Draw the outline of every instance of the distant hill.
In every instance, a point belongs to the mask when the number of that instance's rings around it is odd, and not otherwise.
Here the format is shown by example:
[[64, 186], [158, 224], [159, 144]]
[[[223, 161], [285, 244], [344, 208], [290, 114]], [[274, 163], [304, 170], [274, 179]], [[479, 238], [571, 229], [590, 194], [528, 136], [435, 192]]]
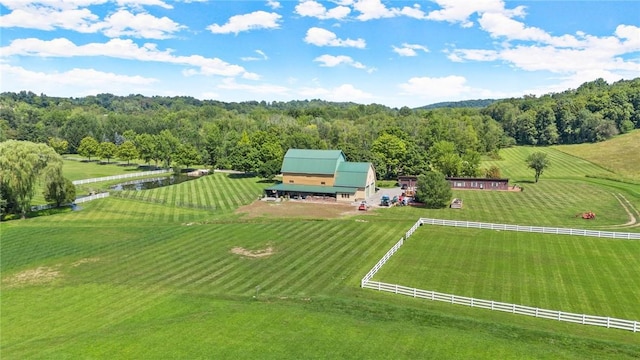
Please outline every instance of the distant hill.
[[499, 100], [495, 99], [478, 99], [474, 100], [470, 100], [449, 102], [441, 102], [432, 104], [417, 108], [415, 109], [426, 109], [449, 108], [482, 108], [487, 106]]

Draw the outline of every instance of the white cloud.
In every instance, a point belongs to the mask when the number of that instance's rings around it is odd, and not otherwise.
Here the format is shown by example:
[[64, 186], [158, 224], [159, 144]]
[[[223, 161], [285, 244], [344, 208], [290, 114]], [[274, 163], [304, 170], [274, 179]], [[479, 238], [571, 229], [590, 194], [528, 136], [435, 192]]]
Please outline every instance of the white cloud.
[[353, 5], [354, 9], [361, 13], [357, 18], [363, 21], [382, 18], [388, 18], [397, 16], [397, 12], [392, 9], [387, 8], [380, 0], [357, 0]]
[[278, 85], [266, 84], [241, 84], [237, 82], [232, 78], [228, 78], [223, 80], [221, 84], [217, 86], [219, 89], [230, 90], [239, 90], [248, 92], [252, 93], [263, 94], [278, 94], [282, 95], [288, 93], [289, 89], [286, 87]]
[[165, 39], [173, 36], [172, 34], [185, 28], [177, 23], [166, 17], [158, 18], [147, 13], [143, 13], [133, 14], [126, 10], [120, 10], [105, 19], [104, 26], [104, 34], [109, 37], [117, 37], [126, 36], [156, 39]]
[[361, 48], [365, 48], [366, 44], [365, 40], [360, 38], [356, 40], [348, 39], [339, 39], [336, 34], [330, 31], [321, 28], [313, 27], [308, 30], [304, 40], [307, 43], [318, 46], [350, 47]]
[[515, 31], [496, 32], [512, 40], [536, 42], [530, 45], [524, 44], [513, 45], [506, 44], [497, 50], [483, 49], [455, 49], [449, 55], [449, 59], [456, 61], [502, 61], [524, 71], [547, 71], [571, 77], [580, 74], [589, 73], [595, 71], [608, 71], [625, 78], [636, 77], [640, 72], [640, 61], [636, 60], [625, 60], [622, 56], [640, 51], [640, 27], [625, 25], [619, 25], [615, 32], [615, 36], [609, 36], [599, 37], [583, 34], [578, 38], [567, 36], [554, 37], [539, 29], [522, 27], [510, 28]]
[[144, 6], [156, 6], [161, 7], [167, 9], [173, 9], [173, 6], [163, 1], [159, 0], [116, 0], [116, 3], [120, 6], [127, 6], [137, 8], [141, 8]]
[[426, 53], [429, 52], [428, 48], [424, 46], [416, 44], [412, 44], [404, 43], [400, 47], [392, 46], [394, 52], [395, 52], [401, 56], [411, 57], [416, 56], [417, 56], [417, 50], [422, 51]]
[[367, 67], [361, 63], [353, 60], [351, 57], [342, 55], [338, 56], [334, 56], [326, 54], [318, 57], [313, 60], [314, 62], [318, 62], [324, 67], [334, 67], [338, 66], [342, 64], [350, 66], [359, 69], [367, 69]]
[[257, 57], [254, 57], [256, 56], [250, 57], [242, 57], [241, 60], [246, 61], [256, 61], [267, 60], [270, 58], [261, 50], [255, 50], [254, 52], [261, 56]]
[[[12, 2], [8, 5], [16, 7], [8, 14], [0, 17], [0, 27], [14, 27], [44, 30], [64, 29], [84, 33], [94, 33], [102, 31], [107, 37], [114, 37], [127, 36], [144, 38], [163, 39], [171, 37], [173, 33], [185, 28], [167, 17], [158, 18], [140, 10], [134, 13], [122, 8], [102, 20], [87, 8], [82, 8], [78, 6], [95, 5], [101, 1], [42, 1], [40, 2], [28, 2], [17, 4]], [[138, 7], [142, 5], [156, 5], [171, 8], [169, 5], [163, 6], [163, 2], [151, 0], [146, 1], [120, 0], [117, 4]]]
[[369, 100], [375, 98], [372, 94], [368, 93], [357, 88], [350, 84], [344, 84], [334, 88], [328, 89], [319, 87], [317, 88], [303, 88], [299, 90], [299, 94], [304, 98], [320, 98], [329, 101], [344, 102], [351, 101], [356, 102]]
[[97, 16], [87, 9], [59, 9], [48, 7], [42, 7], [28, 6], [13, 10], [7, 15], [0, 16], [0, 27], [8, 28], [13, 27], [26, 28], [42, 30], [52, 30], [56, 28], [71, 30], [83, 33], [93, 33], [99, 31], [102, 27]]
[[350, 14], [351, 10], [349, 7], [343, 6], [338, 6], [328, 10], [325, 6], [318, 2], [314, 0], [305, 0], [297, 4], [295, 8], [295, 13], [301, 16], [310, 17], [314, 17], [320, 19], [341, 19], [346, 18]]
[[459, 23], [464, 27], [469, 27], [473, 26], [473, 22], [468, 19], [473, 13], [487, 13], [502, 14], [511, 17], [524, 15], [524, 7], [520, 6], [513, 9], [505, 9], [505, 3], [501, 0], [478, 0], [470, 1], [448, 0], [432, 0], [443, 8], [442, 9], [432, 11], [427, 14], [426, 18], [430, 20], [451, 22], [452, 23]]
[[406, 95], [418, 96], [428, 98], [438, 97], [449, 98], [454, 98], [470, 91], [471, 89], [466, 83], [466, 78], [461, 76], [453, 76], [439, 77], [417, 77], [411, 78], [405, 83], [398, 85]]
[[281, 5], [278, 1], [272, 0], [267, 0], [267, 6], [275, 10], [275, 9], [279, 9], [281, 6]]
[[520, 94], [509, 94], [500, 92], [496, 92], [488, 89], [474, 88], [468, 85], [465, 77], [454, 75], [443, 77], [415, 77], [411, 78], [406, 82], [398, 85], [402, 90], [401, 95], [421, 100], [426, 104], [443, 101], [485, 98], [501, 98], [511, 96], [522, 95]]
[[185, 73], [189, 75], [206, 75], [255, 77], [257, 75], [249, 73], [241, 66], [230, 64], [218, 58], [207, 58], [200, 55], [182, 56], [174, 56], [171, 49], [162, 51], [157, 49], [157, 44], [147, 43], [140, 47], [129, 39], [113, 39], [105, 43], [91, 43], [84, 45], [77, 45], [65, 38], [61, 38], [50, 40], [30, 39], [18, 39], [13, 41], [7, 46], [0, 48], [1, 57], [18, 56], [57, 57], [100, 56], [130, 60], [166, 63], [193, 67]]
[[138, 76], [131, 76], [99, 71], [94, 69], [82, 69], [76, 68], [62, 72], [40, 72], [32, 71], [19, 67], [0, 63], [0, 71], [3, 75], [3, 91], [18, 91], [27, 89], [40, 93], [53, 93], [59, 96], [82, 96], [104, 92], [128, 94], [135, 88], [138, 93], [159, 81], [157, 79]]
[[221, 34], [233, 33], [238, 34], [239, 32], [260, 29], [276, 29], [280, 27], [279, 22], [282, 16], [276, 13], [271, 12], [271, 13], [263, 11], [254, 11], [256, 12], [241, 15], [237, 15], [230, 17], [227, 23], [223, 25], [213, 24], [207, 27], [212, 33]]

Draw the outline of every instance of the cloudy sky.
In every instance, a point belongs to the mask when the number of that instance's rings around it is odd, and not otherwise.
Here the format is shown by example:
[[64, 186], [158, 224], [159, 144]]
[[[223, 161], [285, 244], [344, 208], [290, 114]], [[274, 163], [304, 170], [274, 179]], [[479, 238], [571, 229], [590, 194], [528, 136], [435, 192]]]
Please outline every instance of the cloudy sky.
[[28, 90], [53, 96], [82, 96], [102, 93], [184, 96], [225, 101], [318, 99], [415, 107], [442, 101], [515, 96], [561, 91], [600, 77], [610, 81], [640, 77], [640, 1], [551, 1], [451, 0], [415, 1], [356, 0], [315, 1], [124, 0], [0, 0], [0, 91]]

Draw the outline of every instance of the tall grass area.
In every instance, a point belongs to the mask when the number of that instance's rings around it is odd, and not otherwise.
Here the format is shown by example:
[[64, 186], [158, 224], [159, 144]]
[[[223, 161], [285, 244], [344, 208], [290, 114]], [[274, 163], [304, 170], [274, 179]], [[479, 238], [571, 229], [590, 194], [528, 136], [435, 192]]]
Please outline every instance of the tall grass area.
[[640, 321], [640, 308], [637, 301], [640, 296], [640, 279], [637, 275], [640, 268], [640, 242], [572, 236], [471, 229], [460, 229], [438, 226], [422, 226], [376, 276], [376, 280], [396, 284], [464, 296], [512, 303], [534, 307], [585, 314], [607, 316]]
[[605, 142], [584, 144], [555, 146], [554, 148], [558, 150], [576, 157], [582, 158], [591, 162], [618, 175], [624, 179], [628, 179], [640, 184], [640, 129], [637, 129], [632, 132], [615, 137]]

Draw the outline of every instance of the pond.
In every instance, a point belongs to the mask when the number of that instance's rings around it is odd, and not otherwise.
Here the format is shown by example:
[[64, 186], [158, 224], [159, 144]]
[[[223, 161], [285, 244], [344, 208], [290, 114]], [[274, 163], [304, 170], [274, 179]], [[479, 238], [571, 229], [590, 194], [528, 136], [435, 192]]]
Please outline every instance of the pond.
[[157, 188], [165, 186], [173, 185], [188, 181], [197, 179], [198, 177], [189, 176], [183, 175], [177, 176], [171, 176], [152, 178], [142, 179], [129, 181], [115, 185], [110, 187], [111, 190], [144, 190]]

